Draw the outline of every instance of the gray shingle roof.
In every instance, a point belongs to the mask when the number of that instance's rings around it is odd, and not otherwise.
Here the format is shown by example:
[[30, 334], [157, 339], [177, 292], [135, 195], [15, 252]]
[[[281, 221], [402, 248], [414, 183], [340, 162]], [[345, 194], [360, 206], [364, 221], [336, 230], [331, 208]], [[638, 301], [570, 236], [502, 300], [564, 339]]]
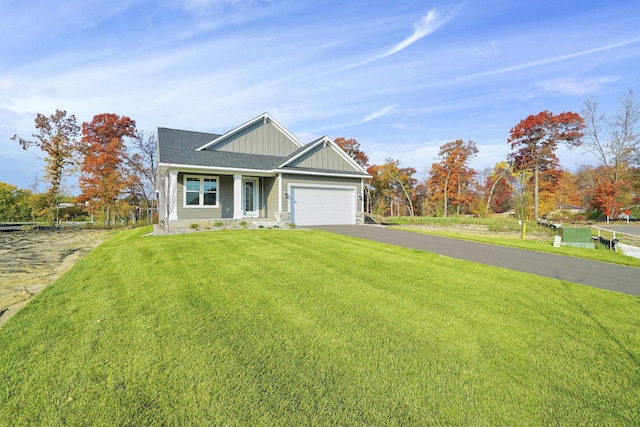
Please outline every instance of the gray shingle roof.
[[[300, 148], [289, 155], [283, 157], [219, 151], [215, 150], [207, 150], [195, 151], [200, 147], [214, 140], [221, 135], [216, 134], [188, 131], [165, 128], [158, 128], [158, 139], [159, 163], [210, 167], [272, 171], [278, 168], [285, 160], [293, 157], [306, 149], [308, 145]], [[297, 171], [318, 172], [346, 175], [361, 175], [357, 172], [334, 171], [286, 166], [280, 170], [293, 172]]]
[[201, 146], [216, 139], [220, 135], [207, 133], [187, 131], [164, 128], [158, 128], [159, 163], [168, 163], [188, 165], [260, 170], [274, 170], [282, 161], [283, 157], [258, 155], [210, 150], [195, 151]]
[[179, 130], [159, 127], [158, 131], [159, 163], [181, 163], [180, 158], [194, 151], [201, 146], [219, 137], [220, 135], [208, 133]]

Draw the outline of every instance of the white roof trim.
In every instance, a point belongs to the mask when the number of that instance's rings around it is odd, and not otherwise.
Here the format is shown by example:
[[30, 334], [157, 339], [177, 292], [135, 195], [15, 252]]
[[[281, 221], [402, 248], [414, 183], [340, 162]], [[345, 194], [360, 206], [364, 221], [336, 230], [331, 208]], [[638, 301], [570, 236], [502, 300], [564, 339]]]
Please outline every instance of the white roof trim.
[[232, 168], [209, 166], [204, 166], [181, 164], [162, 163], [158, 164], [158, 171], [164, 171], [165, 169], [178, 170], [181, 172], [204, 171], [211, 173], [215, 172], [226, 173], [240, 172], [255, 175], [267, 175], [272, 176], [280, 174], [290, 174], [320, 176], [326, 176], [352, 178], [371, 178], [371, 176], [365, 172], [366, 176], [344, 173], [339, 173], [315, 171], [298, 170], [276, 169], [269, 170], [251, 169]]
[[318, 172], [310, 171], [288, 170], [286, 169], [283, 170], [281, 169], [277, 171], [283, 174], [283, 175], [288, 174], [300, 175], [323, 176], [325, 176], [351, 178], [368, 179], [373, 177], [367, 173], [366, 176], [346, 173]]
[[298, 147], [302, 147], [304, 144], [300, 141], [275, 119], [265, 112], [261, 115], [237, 127], [202, 146], [196, 149], [196, 151], [201, 151], [221, 142], [222, 141], [243, 130], [261, 121], [265, 123], [270, 122], [281, 132], [293, 141]]
[[297, 155], [287, 160], [283, 163], [277, 167], [282, 168], [291, 162], [297, 159], [306, 154], [321, 143], [323, 144], [327, 144], [348, 163], [358, 171], [362, 173], [367, 174], [367, 172], [354, 160], [330, 138], [327, 136], [323, 136], [317, 140], [308, 144], [305, 149], [300, 151]]
[[249, 169], [235, 168], [212, 166], [191, 165], [187, 164], [162, 163], [158, 165], [158, 169], [163, 168], [161, 169], [167, 168], [168, 169], [179, 170], [180, 172], [192, 170], [214, 172], [219, 171], [217, 172], [229, 173], [238, 172], [256, 174], [269, 175], [273, 175], [277, 173], [277, 170]]

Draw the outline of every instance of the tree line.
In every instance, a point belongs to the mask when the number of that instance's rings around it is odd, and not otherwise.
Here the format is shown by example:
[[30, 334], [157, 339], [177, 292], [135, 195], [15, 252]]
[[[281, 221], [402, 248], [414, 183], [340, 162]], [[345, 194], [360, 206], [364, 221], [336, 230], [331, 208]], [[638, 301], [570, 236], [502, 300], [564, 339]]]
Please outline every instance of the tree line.
[[[46, 192], [39, 195], [35, 189], [37, 185], [31, 190], [23, 190], [6, 183], [0, 183], [0, 221], [43, 221], [53, 222], [60, 219], [60, 206], [64, 207], [64, 217], [84, 215], [102, 220], [110, 227], [117, 219], [135, 222], [140, 217], [150, 220], [155, 196], [154, 182], [157, 138], [154, 133], [137, 130], [135, 121], [128, 117], [108, 113], [95, 115], [91, 121], [78, 124], [76, 117], [62, 110], [57, 110], [51, 115], [37, 114], [35, 121], [36, 132], [28, 139], [15, 135], [10, 139], [18, 142], [24, 150], [34, 146], [44, 152]], [[81, 194], [77, 198], [65, 195], [64, 181], [72, 175], [77, 175]]]
[[[576, 217], [578, 208], [591, 218], [640, 216], [640, 105], [631, 89], [621, 98], [619, 108], [611, 114], [600, 112], [597, 100], [586, 100], [580, 114], [572, 112], [553, 113], [546, 110], [527, 117], [511, 128], [507, 142], [510, 150], [504, 160], [485, 170], [474, 170], [469, 166], [479, 152], [476, 142], [459, 139], [440, 145], [436, 161], [425, 172], [423, 179], [417, 179], [415, 167], [401, 167], [400, 160], [389, 158], [381, 165], [372, 164], [356, 139], [337, 138], [336, 142], [373, 177], [366, 184], [366, 210], [370, 213], [385, 216], [429, 216], [510, 214], [522, 218], [561, 217]], [[573, 174], [561, 166], [556, 153], [560, 144], [593, 155], [592, 163], [585, 163]]]
[[[630, 89], [621, 99], [619, 108], [611, 114], [600, 112], [597, 100], [586, 100], [580, 114], [572, 112], [553, 113], [545, 111], [526, 117], [511, 129], [507, 140], [510, 150], [505, 159], [485, 170], [474, 170], [469, 166], [479, 152], [476, 142], [457, 139], [440, 146], [436, 160], [419, 180], [416, 168], [401, 166], [400, 160], [389, 158], [381, 165], [371, 164], [357, 139], [340, 137], [334, 141], [373, 177], [365, 184], [365, 206], [368, 213], [386, 216], [429, 216], [510, 214], [523, 218], [566, 216], [576, 207], [586, 210], [591, 217], [640, 215], [640, 105]], [[157, 205], [155, 190], [156, 147], [157, 141], [155, 133], [137, 130], [135, 121], [128, 117], [108, 113], [95, 115], [92, 121], [78, 125], [75, 116], [57, 109], [50, 117], [39, 113], [34, 120], [36, 131], [29, 140], [15, 135], [11, 138], [25, 149], [35, 147], [44, 152], [46, 192], [39, 195], [34, 189], [26, 190], [0, 182], [0, 221], [60, 220], [60, 203], [66, 204], [65, 216], [85, 215], [103, 220], [108, 227], [117, 220], [134, 222], [140, 217], [152, 219], [152, 211]], [[592, 155], [593, 163], [583, 165], [573, 174], [560, 165], [556, 152], [560, 144]], [[63, 185], [65, 178], [77, 174], [81, 194], [76, 198], [65, 195]]]

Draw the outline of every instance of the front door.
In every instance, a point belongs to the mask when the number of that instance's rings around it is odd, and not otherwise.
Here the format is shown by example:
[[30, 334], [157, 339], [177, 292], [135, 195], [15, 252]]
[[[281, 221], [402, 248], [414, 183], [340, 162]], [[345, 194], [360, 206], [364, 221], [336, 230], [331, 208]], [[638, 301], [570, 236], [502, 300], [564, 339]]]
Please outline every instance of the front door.
[[246, 179], [244, 182], [244, 193], [243, 197], [244, 201], [244, 217], [252, 217], [254, 218], [259, 216], [258, 211], [258, 183], [257, 179]]

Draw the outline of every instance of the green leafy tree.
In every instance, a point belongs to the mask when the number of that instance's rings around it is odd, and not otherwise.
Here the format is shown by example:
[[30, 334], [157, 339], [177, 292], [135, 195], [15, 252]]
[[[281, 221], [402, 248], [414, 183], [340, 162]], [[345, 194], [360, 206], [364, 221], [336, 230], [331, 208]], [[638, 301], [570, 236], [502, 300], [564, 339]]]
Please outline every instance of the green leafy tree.
[[19, 189], [15, 186], [7, 183], [0, 182], [0, 221], [15, 222], [35, 221], [36, 215], [35, 209], [38, 201], [42, 199], [42, 195], [34, 195], [28, 190]]

